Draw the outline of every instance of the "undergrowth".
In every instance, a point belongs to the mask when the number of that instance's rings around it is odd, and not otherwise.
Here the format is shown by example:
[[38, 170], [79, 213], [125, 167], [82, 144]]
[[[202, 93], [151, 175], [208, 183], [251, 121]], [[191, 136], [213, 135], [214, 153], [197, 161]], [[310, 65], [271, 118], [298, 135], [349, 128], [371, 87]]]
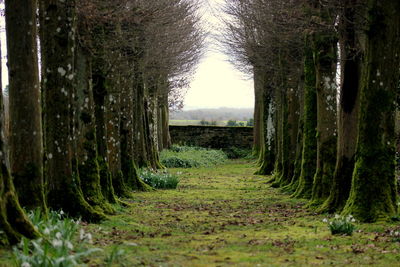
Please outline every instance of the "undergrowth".
[[[82, 266], [89, 256], [94, 253], [103, 251], [102, 249], [96, 248], [91, 246], [92, 242], [92, 234], [86, 232], [81, 226], [80, 220], [76, 220], [66, 217], [63, 211], [58, 212], [52, 211], [46, 216], [38, 209], [28, 213], [28, 217], [40, 233], [42, 237], [35, 240], [30, 240], [26, 238], [22, 238], [21, 242], [17, 246], [13, 246], [14, 266], [31, 267], [65, 267]], [[104, 260], [105, 266], [109, 266], [118, 259], [114, 254], [107, 255]], [[118, 251], [118, 257], [122, 253]]]
[[147, 184], [154, 188], [159, 189], [175, 189], [179, 183], [179, 179], [177, 174], [172, 174], [164, 170], [160, 171], [156, 171], [148, 169], [141, 169], [139, 173], [140, 178]]
[[165, 150], [161, 152], [160, 157], [161, 162], [165, 167], [170, 168], [189, 168], [208, 167], [213, 166], [224, 163], [227, 159], [227, 155], [221, 150], [215, 150], [197, 147], [177, 146], [173, 145], [170, 150]]

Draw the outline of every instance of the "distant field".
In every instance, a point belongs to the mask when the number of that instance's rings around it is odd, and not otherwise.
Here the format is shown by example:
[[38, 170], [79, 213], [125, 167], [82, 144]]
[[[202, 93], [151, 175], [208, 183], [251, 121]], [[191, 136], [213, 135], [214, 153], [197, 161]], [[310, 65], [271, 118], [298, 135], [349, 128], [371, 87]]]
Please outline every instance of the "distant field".
[[[171, 120], [169, 121], [170, 125], [200, 125], [201, 120]], [[225, 121], [217, 121], [217, 125], [220, 126], [226, 126], [227, 122], [227, 120], [223, 120]], [[244, 123], [245, 126], [247, 122], [245, 121], [237, 121]]]

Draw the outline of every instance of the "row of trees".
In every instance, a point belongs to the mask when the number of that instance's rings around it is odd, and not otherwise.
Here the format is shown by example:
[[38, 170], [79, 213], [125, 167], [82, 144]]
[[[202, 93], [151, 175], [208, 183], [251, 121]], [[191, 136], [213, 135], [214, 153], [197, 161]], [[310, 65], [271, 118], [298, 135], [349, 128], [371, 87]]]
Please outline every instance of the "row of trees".
[[226, 29], [222, 39], [226, 51], [238, 67], [254, 75], [256, 101], [255, 106], [255, 140], [254, 149], [259, 157], [259, 174], [273, 174], [273, 186], [282, 188], [297, 197], [310, 199], [309, 205], [318, 211], [339, 212], [353, 215], [363, 221], [374, 221], [395, 215], [398, 210], [395, 173], [395, 112], [400, 73], [400, 2], [389, 0], [336, 0], [332, 1], [316, 0], [281, 1], [277, 0], [225, 1], [224, 11], [227, 15], [225, 22]]
[[57, 210], [61, 209], [73, 216], [79, 216], [88, 221], [98, 221], [113, 213], [112, 203], [118, 203], [118, 196], [128, 196], [132, 190], [147, 190], [151, 189], [138, 178], [137, 167], [161, 168], [157, 152], [169, 145], [168, 120], [169, 107], [179, 106], [181, 102], [180, 89], [188, 83], [190, 75], [200, 56], [204, 35], [199, 26], [198, 5], [197, 1], [175, 0], [119, 0], [115, 1], [93, 0], [67, 0], [63, 1], [43, 0], [5, 0], [5, 9], [9, 74], [10, 129], [4, 129], [4, 111], [1, 104], [0, 118], [2, 135], [0, 139], [0, 225], [11, 244], [16, 243], [22, 235], [32, 238], [38, 235], [26, 217], [20, 205], [32, 209], [38, 207], [45, 211], [49, 208]]

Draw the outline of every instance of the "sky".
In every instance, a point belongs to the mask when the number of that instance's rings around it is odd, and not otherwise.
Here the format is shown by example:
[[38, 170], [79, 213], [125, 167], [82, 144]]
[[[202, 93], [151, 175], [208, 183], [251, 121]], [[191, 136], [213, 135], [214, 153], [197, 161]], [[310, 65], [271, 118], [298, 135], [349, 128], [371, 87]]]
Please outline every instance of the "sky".
[[[185, 98], [184, 105], [186, 110], [197, 108], [216, 108], [220, 107], [243, 108], [254, 108], [254, 91], [252, 79], [235, 69], [233, 65], [227, 61], [227, 57], [221, 52], [209, 45], [206, 49], [205, 55], [198, 66]], [[211, 25], [210, 30], [217, 28], [218, 20], [215, 18], [223, 15], [218, 12], [216, 6], [222, 2], [221, 0], [206, 0], [204, 6], [205, 8], [203, 17], [207, 24]], [[208, 38], [207, 43], [214, 43], [215, 41], [211, 39], [212, 31]]]
[[246, 80], [244, 75], [236, 70], [234, 68], [226, 59], [224, 55], [215, 51], [207, 51], [203, 59], [200, 63], [198, 67], [184, 101], [185, 105], [184, 109], [205, 108], [231, 107], [236, 108], [252, 108], [254, 105], [254, 92], [252, 80]]

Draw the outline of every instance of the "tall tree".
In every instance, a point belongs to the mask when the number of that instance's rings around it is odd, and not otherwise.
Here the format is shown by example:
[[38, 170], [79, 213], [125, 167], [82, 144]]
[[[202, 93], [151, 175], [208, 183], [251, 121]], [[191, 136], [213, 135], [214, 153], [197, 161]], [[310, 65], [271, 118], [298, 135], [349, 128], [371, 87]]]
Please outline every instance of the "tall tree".
[[395, 146], [396, 142], [395, 135], [395, 102], [397, 98], [397, 90], [400, 74], [400, 2], [388, 0], [367, 0], [366, 24], [363, 49], [365, 49], [362, 65], [360, 114], [358, 121], [358, 129], [359, 135], [357, 140], [356, 159], [351, 189], [349, 198], [344, 209], [344, 214], [352, 214], [360, 220], [370, 222], [390, 217], [397, 213], [397, 196], [395, 172]]
[[326, 7], [318, 1], [314, 1], [312, 8], [321, 24], [315, 31], [312, 38], [312, 44], [314, 52], [314, 62], [316, 74], [317, 113], [317, 164], [313, 184], [311, 205], [320, 205], [329, 197], [336, 160], [337, 134], [336, 113], [337, 107], [336, 103], [337, 89], [336, 77], [337, 75], [337, 35], [334, 28], [336, 17], [335, 9]]
[[308, 35], [305, 48], [305, 55], [304, 72], [305, 76], [304, 97], [303, 138], [301, 171], [299, 179], [298, 187], [293, 195], [294, 197], [309, 198], [311, 197], [314, 176], [316, 169], [317, 147], [316, 133], [317, 121], [317, 107], [316, 84], [316, 76], [314, 64], [313, 50], [311, 43], [311, 36]]
[[38, 68], [36, 15], [37, 5], [37, 1], [33, 0], [25, 0], [21, 1], [6, 1], [6, 24], [9, 77], [10, 128], [10, 157], [11, 171], [19, 198], [21, 204], [31, 209], [41, 207], [45, 212], [46, 208], [44, 191], [43, 172], [43, 149], [40, 92]]
[[334, 212], [342, 210], [349, 196], [355, 159], [356, 145], [358, 134], [357, 122], [359, 113], [360, 97], [360, 92], [361, 64], [363, 53], [361, 49], [360, 36], [358, 33], [363, 22], [363, 12], [360, 12], [364, 7], [360, 0], [340, 0], [342, 8], [339, 11], [339, 19], [338, 30], [340, 49], [340, 57], [341, 79], [339, 92], [340, 96], [338, 108], [337, 143], [337, 152], [335, 168], [329, 197], [318, 210], [323, 211]]
[[75, 55], [76, 46], [75, 42], [76, 32], [76, 4], [74, 0], [57, 1], [49, 0], [41, 0], [41, 11], [43, 18], [41, 40], [42, 62], [45, 73], [43, 73], [43, 87], [45, 102], [45, 131], [46, 153], [46, 179], [49, 185], [48, 202], [53, 209], [62, 209], [72, 215], [80, 215], [84, 220], [97, 221], [104, 218], [104, 214], [97, 211], [84, 199], [78, 171], [76, 148], [76, 132], [74, 119], [76, 90]]
[[[22, 236], [33, 239], [39, 237], [39, 234], [27, 217], [20, 205], [8, 167], [7, 160], [8, 153], [5, 144], [4, 135], [5, 137], [5, 117], [3, 97], [3, 92], [1, 87], [2, 81], [0, 75], [0, 227], [4, 232], [6, 234], [7, 240], [11, 245], [17, 244], [20, 240]], [[0, 64], [0, 74], [2, 69]], [[1, 49], [0, 51], [0, 59], [1, 57]]]

